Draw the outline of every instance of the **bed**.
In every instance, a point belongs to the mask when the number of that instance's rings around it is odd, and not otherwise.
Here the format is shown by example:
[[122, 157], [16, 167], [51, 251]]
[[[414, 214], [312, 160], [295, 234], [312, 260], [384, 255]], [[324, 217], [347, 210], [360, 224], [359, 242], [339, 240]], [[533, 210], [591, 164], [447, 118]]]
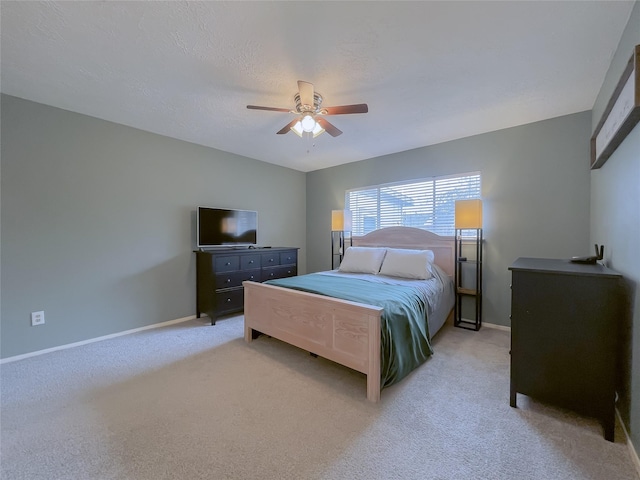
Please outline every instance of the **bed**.
[[[425, 361], [432, 354], [431, 339], [453, 314], [454, 298], [452, 277], [454, 270], [454, 237], [443, 237], [424, 230], [408, 227], [388, 227], [353, 239], [354, 249], [346, 252], [340, 271], [321, 272], [262, 283], [244, 281], [244, 337], [246, 342], [252, 342], [260, 332], [365, 374], [367, 379], [367, 399], [373, 402], [379, 401], [381, 388], [397, 382]], [[412, 256], [428, 250], [430, 278], [424, 279], [419, 275], [409, 280], [391, 275], [382, 275], [358, 270], [363, 263], [360, 259], [379, 258], [380, 251], [384, 251], [380, 265], [380, 273], [395, 273], [393, 269]], [[429, 298], [415, 299], [416, 288], [422, 297], [429, 290]], [[399, 348], [403, 349], [400, 360], [391, 356], [389, 352], [396, 356]], [[346, 264], [359, 266], [350, 271]], [[378, 292], [374, 299], [371, 292]], [[402, 319], [405, 311], [408, 319]]]

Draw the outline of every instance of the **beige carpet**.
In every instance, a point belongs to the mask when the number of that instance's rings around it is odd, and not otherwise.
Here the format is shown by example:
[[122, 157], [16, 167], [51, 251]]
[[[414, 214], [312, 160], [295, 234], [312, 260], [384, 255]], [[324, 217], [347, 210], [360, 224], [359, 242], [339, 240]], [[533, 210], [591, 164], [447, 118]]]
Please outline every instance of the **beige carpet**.
[[242, 339], [242, 316], [220, 320], [213, 328], [200, 319], [1, 365], [1, 432], [0, 455], [2, 479], [120, 479], [144, 480], [179, 479], [562, 479], [638, 480], [621, 429], [616, 430], [616, 444], [604, 441], [599, 423], [519, 397], [519, 409], [509, 408], [509, 333], [485, 327], [477, 333], [447, 326], [435, 339], [435, 356], [396, 386], [383, 390], [380, 404], [367, 403], [364, 376], [264, 336], [247, 346]]

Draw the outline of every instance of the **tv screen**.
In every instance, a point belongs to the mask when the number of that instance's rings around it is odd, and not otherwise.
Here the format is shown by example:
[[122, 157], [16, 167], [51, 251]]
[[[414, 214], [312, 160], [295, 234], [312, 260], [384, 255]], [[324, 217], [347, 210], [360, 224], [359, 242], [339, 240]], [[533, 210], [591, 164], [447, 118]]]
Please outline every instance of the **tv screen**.
[[205, 207], [199, 206], [197, 209], [197, 246], [201, 248], [226, 245], [253, 245], [257, 243], [257, 212], [255, 211], [228, 209]]

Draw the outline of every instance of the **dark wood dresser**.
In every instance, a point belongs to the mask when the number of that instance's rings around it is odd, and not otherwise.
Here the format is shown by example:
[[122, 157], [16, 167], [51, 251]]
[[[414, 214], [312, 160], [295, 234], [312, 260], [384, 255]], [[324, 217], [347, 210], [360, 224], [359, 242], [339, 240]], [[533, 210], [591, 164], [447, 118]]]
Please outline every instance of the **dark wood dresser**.
[[511, 320], [511, 353], [510, 406], [516, 407], [517, 392], [548, 403], [599, 419], [603, 426], [605, 439], [614, 442], [615, 412], [615, 384], [617, 359], [618, 327], [622, 313], [622, 275], [601, 265], [576, 264], [566, 260], [531, 258], [518, 258], [508, 269], [512, 271]]
[[297, 248], [286, 247], [270, 248], [241, 249], [223, 248], [204, 251], [196, 251], [197, 260], [196, 264], [197, 272], [197, 310], [196, 314], [199, 319], [203, 312], [211, 319], [211, 324], [215, 325], [216, 320], [219, 316], [242, 311], [244, 306], [244, 290], [241, 282], [248, 280], [262, 282], [271, 279], [288, 277], [297, 275]]

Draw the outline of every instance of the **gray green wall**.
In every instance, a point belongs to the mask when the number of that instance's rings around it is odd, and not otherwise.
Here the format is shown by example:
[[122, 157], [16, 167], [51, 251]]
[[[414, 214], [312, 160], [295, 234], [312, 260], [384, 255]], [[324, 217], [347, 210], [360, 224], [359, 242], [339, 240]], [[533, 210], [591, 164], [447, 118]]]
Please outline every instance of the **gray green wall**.
[[589, 236], [589, 207], [590, 195], [589, 146], [591, 113], [585, 112], [404, 152], [307, 173], [307, 239], [309, 272], [330, 268], [330, 214], [332, 209], [343, 208], [345, 189], [410, 179], [475, 171], [481, 171], [484, 221], [484, 260], [483, 321], [509, 326], [511, 277], [508, 266], [519, 256], [561, 258], [592, 253]]
[[[1, 147], [1, 358], [5, 358], [189, 316], [195, 315], [195, 206], [200, 205], [258, 210], [260, 244], [301, 247], [301, 271], [305, 271], [305, 173], [281, 167], [8, 96], [1, 95], [2, 142]], [[30, 311], [45, 310], [46, 324], [35, 328], [30, 325]]]
[[[604, 165], [591, 173], [591, 241], [605, 244], [605, 257], [610, 267], [622, 273], [625, 277], [628, 288], [630, 304], [629, 318], [623, 320], [621, 380], [622, 386], [618, 407], [637, 453], [640, 446], [640, 257], [637, 252], [640, 241], [640, 123], [631, 132]], [[636, 2], [630, 18], [593, 108], [592, 131], [596, 127], [632, 53], [634, 46], [640, 44], [640, 2]]]

